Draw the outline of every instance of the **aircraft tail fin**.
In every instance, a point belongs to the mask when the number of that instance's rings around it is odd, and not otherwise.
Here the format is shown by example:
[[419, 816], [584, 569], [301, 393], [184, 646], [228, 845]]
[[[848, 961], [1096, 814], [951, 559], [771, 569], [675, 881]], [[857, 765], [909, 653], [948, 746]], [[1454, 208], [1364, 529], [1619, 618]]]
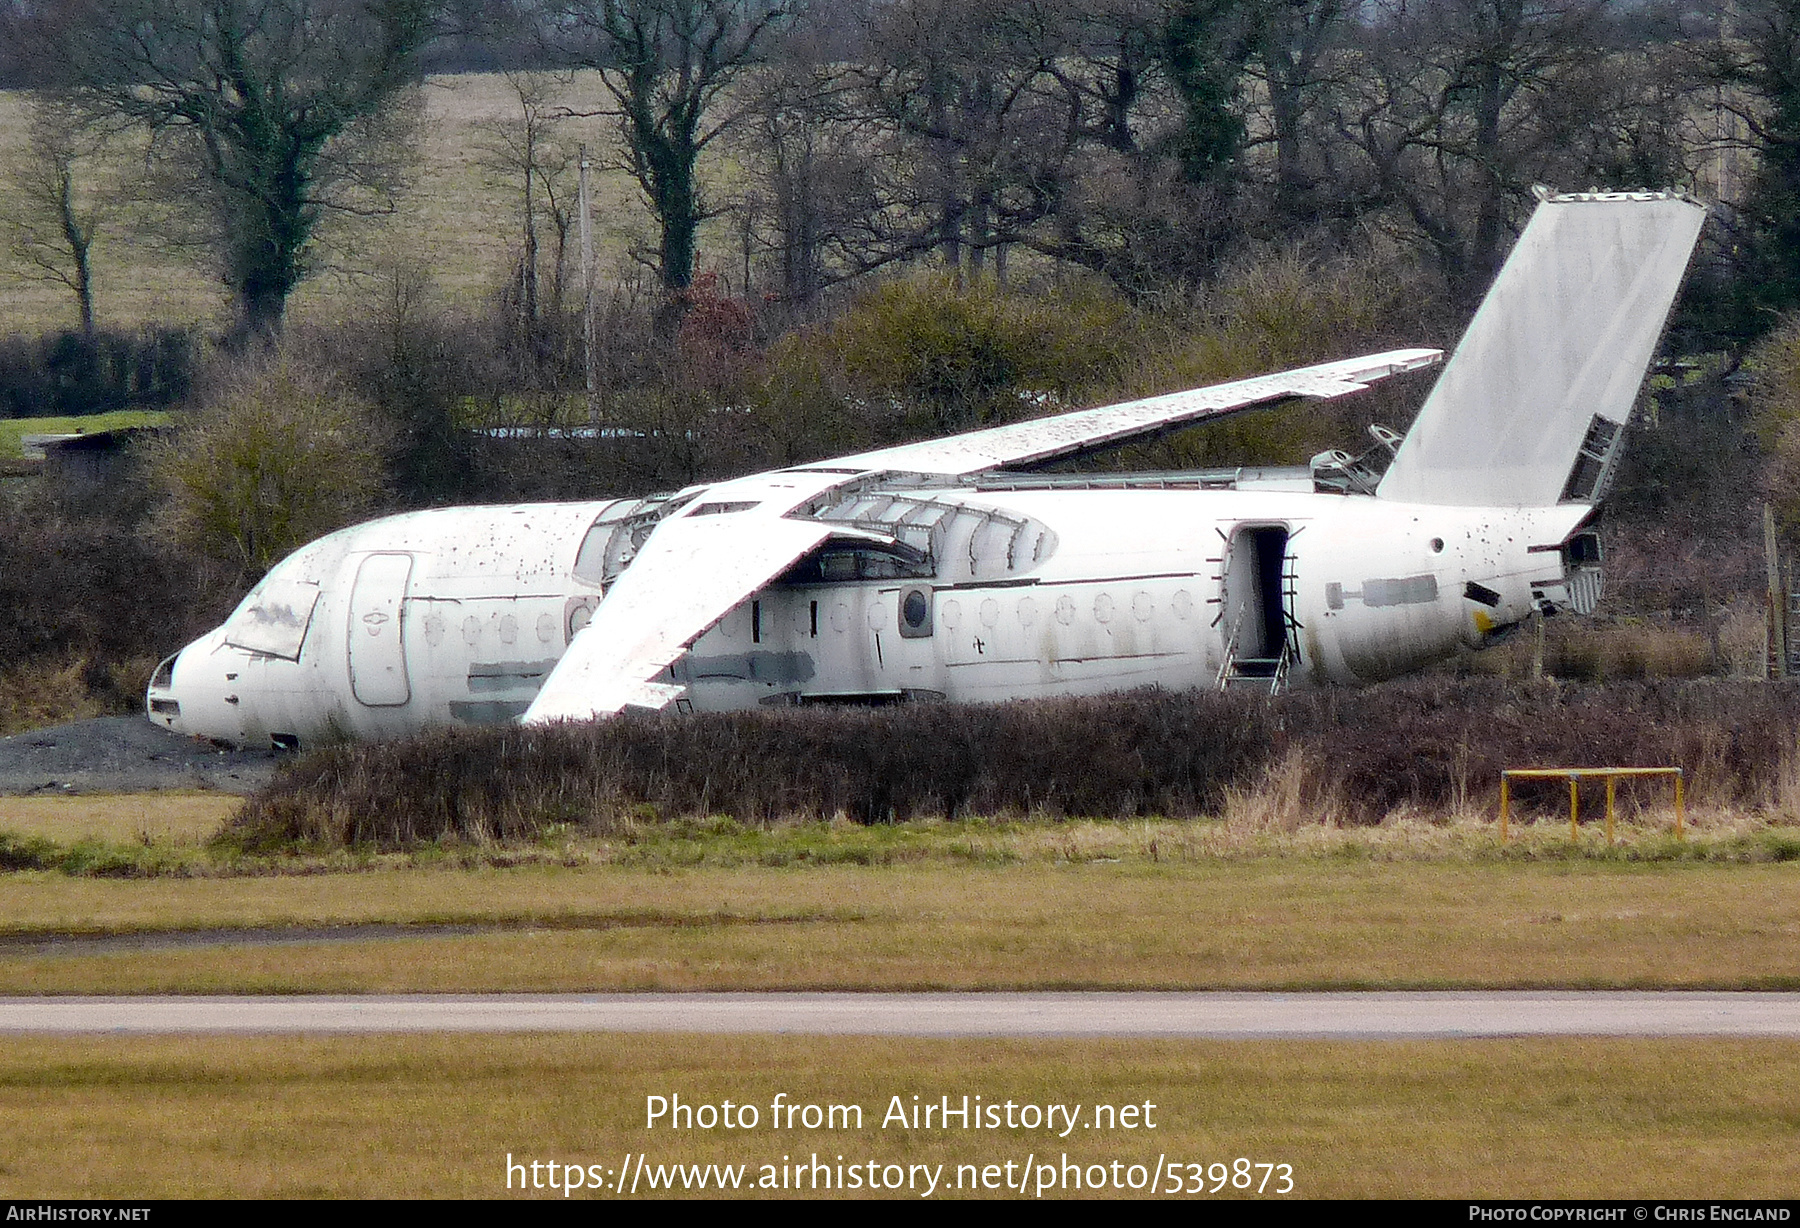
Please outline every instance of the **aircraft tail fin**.
[[1705, 207], [1679, 193], [1540, 194], [1540, 203], [1430, 394], [1377, 490], [1381, 497], [1407, 502], [1496, 506], [1535, 506], [1598, 501], [1623, 442], [1622, 433], [1699, 235]]

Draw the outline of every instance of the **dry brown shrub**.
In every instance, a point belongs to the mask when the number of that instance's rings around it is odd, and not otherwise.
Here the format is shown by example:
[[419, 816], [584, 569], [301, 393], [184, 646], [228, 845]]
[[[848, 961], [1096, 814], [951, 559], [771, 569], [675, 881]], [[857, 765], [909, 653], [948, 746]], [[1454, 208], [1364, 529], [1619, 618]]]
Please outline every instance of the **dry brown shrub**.
[[[430, 840], [507, 841], [535, 837], [558, 823], [626, 836], [639, 824], [719, 814], [756, 825], [791, 819], [879, 822], [974, 815], [1058, 818], [1178, 818], [1225, 813], [1229, 830], [1278, 833], [1343, 824], [1376, 825], [1398, 816], [1431, 823], [1490, 814], [1502, 768], [1556, 766], [1681, 766], [1684, 770], [1695, 807], [1752, 813], [1793, 806], [1800, 797], [1800, 690], [1763, 684], [1665, 681], [1587, 686], [1425, 678], [1354, 691], [1332, 688], [1293, 692], [1273, 702], [1236, 695], [1154, 692], [998, 705], [933, 705], [628, 718], [590, 725], [443, 731], [407, 741], [323, 750], [297, 761], [247, 806], [239, 831], [249, 843], [321, 842], [395, 848]], [[1554, 780], [1514, 790], [1519, 818], [1566, 814], [1567, 785]], [[1618, 802], [1628, 814], [1668, 806], [1667, 781], [1622, 782]], [[1599, 788], [1590, 785], [1583, 810], [1599, 816]]]
[[241, 830], [254, 841], [306, 841], [398, 847], [433, 838], [517, 840], [562, 822], [601, 832], [623, 831], [633, 820], [723, 814], [751, 824], [795, 818], [873, 822], [974, 814], [1125, 816], [1202, 814], [1217, 808], [1228, 785], [1247, 779], [1260, 766], [1274, 737], [1271, 706], [1241, 697], [1141, 692], [1121, 695], [988, 706], [942, 704], [635, 717], [588, 725], [441, 731], [401, 742], [328, 748], [294, 763], [246, 808]]
[[83, 658], [23, 663], [0, 671], [0, 736], [105, 714], [108, 707], [91, 693], [88, 684], [89, 662]]

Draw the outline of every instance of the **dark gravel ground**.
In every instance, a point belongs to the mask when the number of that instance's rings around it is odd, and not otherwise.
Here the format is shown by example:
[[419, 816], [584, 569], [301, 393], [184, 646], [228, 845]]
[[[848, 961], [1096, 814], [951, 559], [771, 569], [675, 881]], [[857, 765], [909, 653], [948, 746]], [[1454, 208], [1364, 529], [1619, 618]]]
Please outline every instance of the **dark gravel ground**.
[[99, 718], [17, 734], [0, 739], [0, 795], [26, 795], [143, 792], [171, 789], [212, 789], [235, 794], [249, 794], [269, 781], [279, 759], [270, 751], [229, 751], [161, 729], [138, 715]]

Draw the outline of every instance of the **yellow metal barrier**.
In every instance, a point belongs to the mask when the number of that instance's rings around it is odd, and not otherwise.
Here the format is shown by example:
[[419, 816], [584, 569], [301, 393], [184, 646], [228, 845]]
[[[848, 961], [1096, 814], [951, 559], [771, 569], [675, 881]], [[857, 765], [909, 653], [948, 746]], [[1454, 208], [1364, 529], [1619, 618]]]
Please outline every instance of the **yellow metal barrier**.
[[1683, 769], [1677, 767], [1607, 767], [1504, 769], [1501, 774], [1499, 814], [1500, 835], [1503, 843], [1509, 839], [1510, 785], [1513, 779], [1567, 779], [1569, 786], [1571, 840], [1579, 839], [1579, 785], [1582, 779], [1595, 778], [1604, 779], [1606, 786], [1605, 833], [1608, 844], [1613, 842], [1614, 834], [1616, 782], [1623, 777], [1672, 776], [1674, 780], [1675, 832], [1679, 839], [1685, 835], [1684, 783]]

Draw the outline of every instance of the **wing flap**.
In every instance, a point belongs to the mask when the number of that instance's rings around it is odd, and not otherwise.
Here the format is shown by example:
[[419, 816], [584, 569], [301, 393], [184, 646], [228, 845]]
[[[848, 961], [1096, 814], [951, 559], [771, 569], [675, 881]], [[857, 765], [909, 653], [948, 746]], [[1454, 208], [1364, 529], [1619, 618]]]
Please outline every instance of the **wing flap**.
[[1443, 356], [1435, 349], [1406, 349], [1365, 356], [1196, 389], [971, 432], [952, 437], [874, 451], [821, 463], [834, 468], [921, 473], [958, 476], [1011, 465], [1039, 463], [1294, 397], [1330, 398], [1362, 390], [1370, 383], [1398, 373], [1433, 365]]
[[681, 516], [662, 523], [602, 601], [591, 623], [577, 634], [521, 721], [528, 724], [613, 716], [626, 707], [664, 708], [681, 696], [683, 688], [652, 681], [723, 616], [840, 530], [823, 524], [750, 513]]

